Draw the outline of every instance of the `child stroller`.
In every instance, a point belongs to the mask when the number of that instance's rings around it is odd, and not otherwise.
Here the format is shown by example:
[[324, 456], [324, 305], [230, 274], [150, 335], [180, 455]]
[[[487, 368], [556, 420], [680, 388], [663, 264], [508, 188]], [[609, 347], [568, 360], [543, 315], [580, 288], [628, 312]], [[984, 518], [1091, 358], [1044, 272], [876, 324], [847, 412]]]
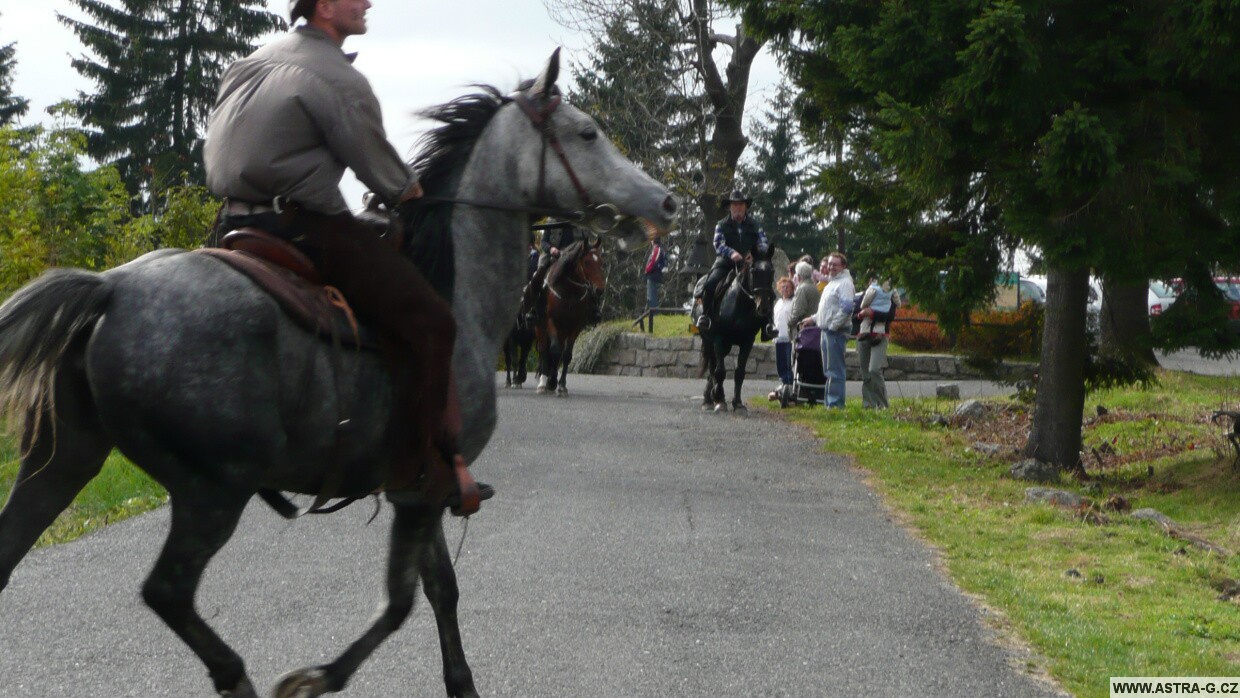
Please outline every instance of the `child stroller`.
[[824, 400], [826, 384], [820, 345], [821, 329], [815, 325], [799, 329], [793, 343], [792, 364], [794, 382], [791, 386], [786, 386], [780, 391], [779, 400], [781, 408], [799, 402], [807, 402], [810, 406]]

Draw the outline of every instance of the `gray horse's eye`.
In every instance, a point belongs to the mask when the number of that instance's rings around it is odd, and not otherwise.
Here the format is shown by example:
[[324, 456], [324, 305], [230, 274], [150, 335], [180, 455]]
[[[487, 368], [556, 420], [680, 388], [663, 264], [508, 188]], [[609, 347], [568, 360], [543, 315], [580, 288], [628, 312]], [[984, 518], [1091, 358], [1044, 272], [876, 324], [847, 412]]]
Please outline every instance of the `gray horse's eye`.
[[584, 140], [588, 142], [594, 141], [598, 135], [597, 129], [593, 126], [589, 126], [580, 133], [580, 137]]

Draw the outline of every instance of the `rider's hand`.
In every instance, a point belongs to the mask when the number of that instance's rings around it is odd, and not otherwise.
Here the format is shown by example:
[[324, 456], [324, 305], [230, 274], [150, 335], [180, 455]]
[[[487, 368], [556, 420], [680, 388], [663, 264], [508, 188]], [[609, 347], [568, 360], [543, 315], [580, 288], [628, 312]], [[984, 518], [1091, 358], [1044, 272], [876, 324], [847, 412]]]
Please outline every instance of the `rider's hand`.
[[422, 198], [424, 194], [424, 191], [419, 181], [411, 185], [402, 196], [399, 203], [403, 203], [412, 200]]
[[743, 260], [743, 256], [739, 252], [733, 251], [731, 254], [732, 261], [736, 262], [740, 262]]
[[552, 246], [550, 249], [550, 254], [553, 256], [557, 256], [560, 254], [560, 250], [556, 247]]

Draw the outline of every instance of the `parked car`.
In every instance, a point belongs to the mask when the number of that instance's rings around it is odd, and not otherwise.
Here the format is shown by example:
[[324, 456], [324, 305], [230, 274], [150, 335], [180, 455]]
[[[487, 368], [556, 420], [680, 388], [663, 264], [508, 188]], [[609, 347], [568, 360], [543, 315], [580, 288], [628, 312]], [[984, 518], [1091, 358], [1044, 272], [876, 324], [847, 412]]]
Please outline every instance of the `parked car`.
[[1171, 286], [1161, 281], [1155, 280], [1149, 282], [1148, 299], [1148, 314], [1151, 316], [1159, 315], [1170, 307], [1176, 300], [1177, 294]]
[[1229, 326], [1232, 331], [1240, 333], [1240, 277], [1216, 277], [1215, 282], [1218, 287], [1223, 293], [1230, 305], [1229, 322]]

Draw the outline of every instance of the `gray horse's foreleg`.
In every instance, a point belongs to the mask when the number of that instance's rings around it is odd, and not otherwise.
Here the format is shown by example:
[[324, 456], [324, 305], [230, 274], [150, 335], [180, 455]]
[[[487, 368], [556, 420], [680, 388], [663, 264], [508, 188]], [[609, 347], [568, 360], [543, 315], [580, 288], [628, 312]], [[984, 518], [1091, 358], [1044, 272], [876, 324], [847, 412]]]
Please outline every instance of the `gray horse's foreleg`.
[[206, 666], [217, 691], [224, 696], [255, 696], [245, 673], [244, 661], [210, 627], [194, 608], [194, 598], [206, 566], [233, 534], [250, 495], [240, 496], [229, 488], [204, 486], [199, 481], [192, 492], [170, 492], [172, 519], [171, 529], [162, 551], [142, 589], [143, 600], [185, 643]]
[[[440, 524], [442, 509], [419, 502], [400, 501], [389, 496], [394, 508], [387, 576], [387, 601], [370, 627], [335, 660], [324, 666], [296, 670], [285, 675], [273, 693], [276, 698], [308, 698], [342, 690], [367, 658], [392, 634], [397, 631], [412, 612], [419, 576], [435, 581], [433, 592], [429, 580], [427, 594], [434, 607], [437, 598], [449, 615], [441, 617], [441, 608], [435, 607], [444, 652], [445, 676], [450, 696], [474, 696], [472, 679], [461, 648], [455, 615], [456, 589]], [[440, 559], [447, 565], [450, 583], [445, 583], [438, 569]], [[451, 633], [445, 636], [445, 624], [451, 624]]]
[[434, 519], [432, 544], [423, 547], [417, 557], [416, 561], [424, 592], [435, 615], [441, 647], [445, 685], [449, 696], [456, 698], [472, 698], [478, 695], [473, 682], [472, 673], [465, 658], [457, 614], [459, 591], [456, 577], [442, 527], [442, 516], [435, 515]]

